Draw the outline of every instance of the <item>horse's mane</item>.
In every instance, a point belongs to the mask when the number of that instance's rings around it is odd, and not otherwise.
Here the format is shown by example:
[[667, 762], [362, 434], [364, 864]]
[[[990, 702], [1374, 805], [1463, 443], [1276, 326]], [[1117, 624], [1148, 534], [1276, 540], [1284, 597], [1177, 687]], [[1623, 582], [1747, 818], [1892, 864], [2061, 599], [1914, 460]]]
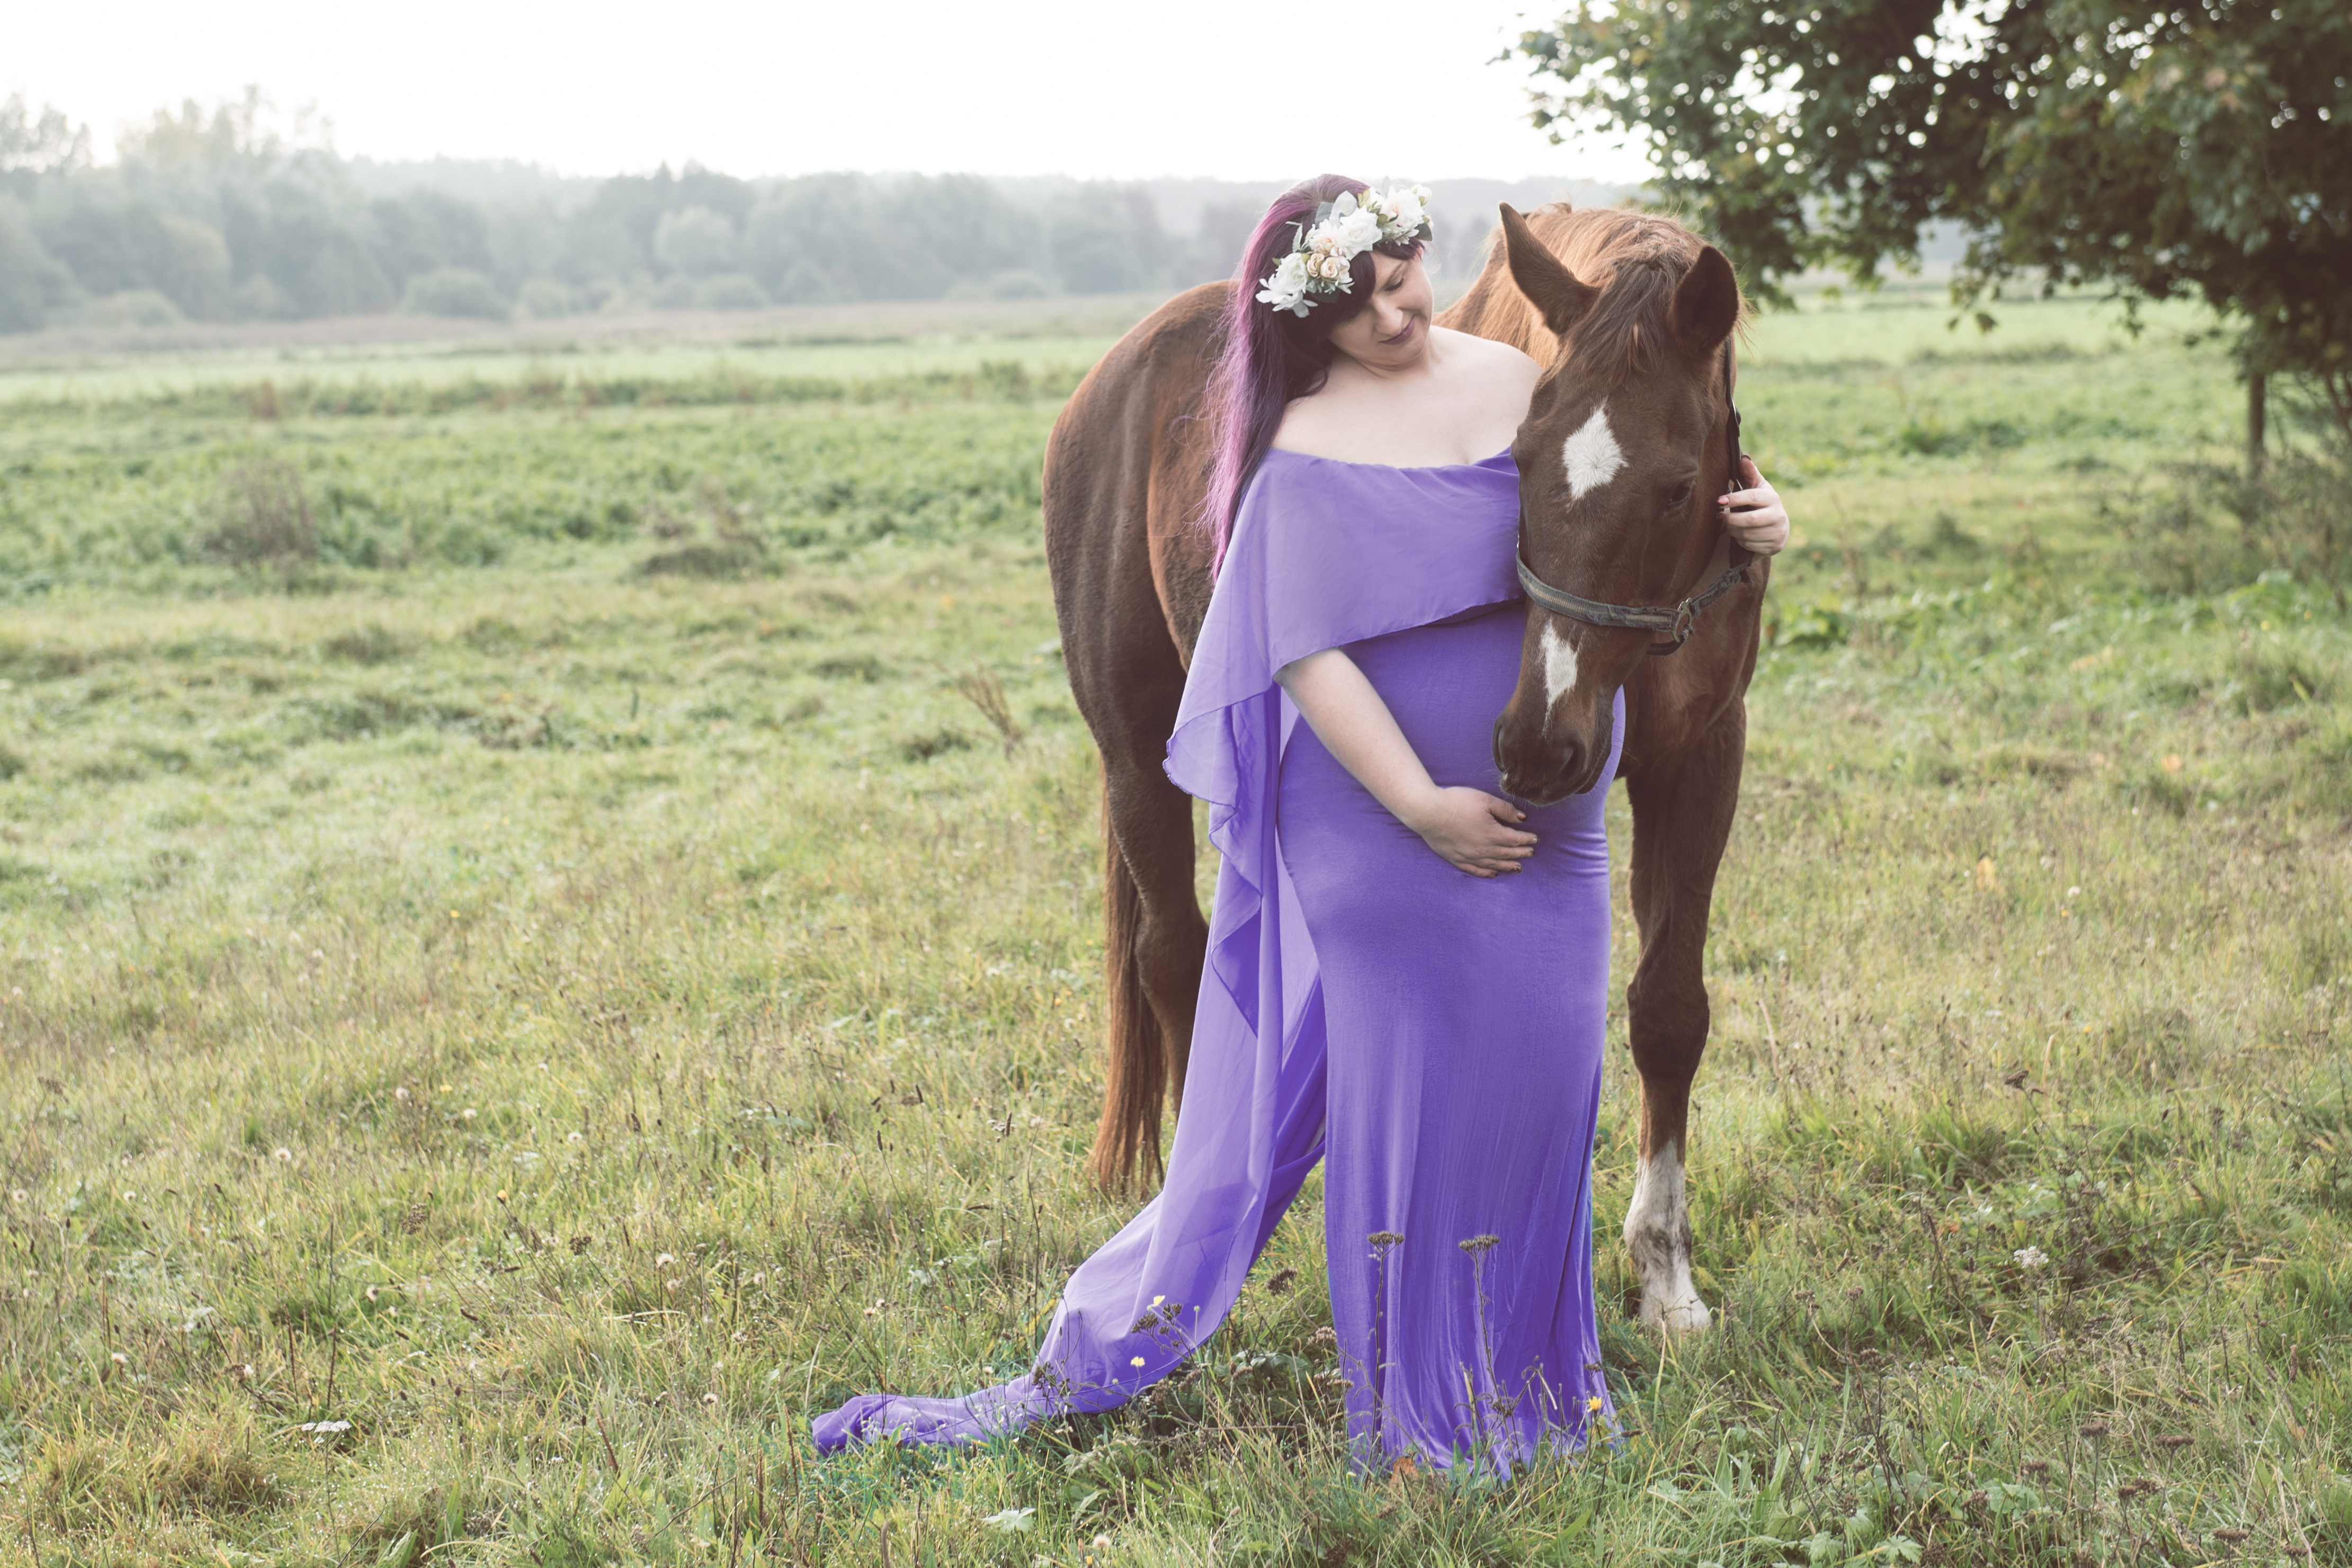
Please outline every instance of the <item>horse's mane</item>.
[[[1609, 384], [1662, 369], [1665, 319], [1676, 287], [1704, 246], [1700, 238], [1672, 219], [1619, 209], [1572, 210], [1566, 203], [1545, 205], [1525, 215], [1531, 231], [1580, 280], [1603, 291], [1595, 305], [1573, 329], [1567, 348], [1581, 372]], [[1480, 275], [1468, 291], [1439, 319], [1444, 325], [1511, 344], [1549, 367], [1559, 361], [1561, 343], [1511, 278], [1499, 225], [1489, 236]]]

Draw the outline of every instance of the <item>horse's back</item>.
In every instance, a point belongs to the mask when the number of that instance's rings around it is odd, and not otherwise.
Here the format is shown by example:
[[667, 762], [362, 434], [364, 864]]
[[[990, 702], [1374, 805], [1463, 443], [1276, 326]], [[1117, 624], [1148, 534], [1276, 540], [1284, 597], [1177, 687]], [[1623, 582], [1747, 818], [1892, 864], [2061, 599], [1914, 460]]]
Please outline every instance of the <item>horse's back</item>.
[[1218, 348], [1218, 329], [1231, 285], [1201, 285], [1176, 297], [1126, 334], [1087, 374], [1058, 418], [1047, 445], [1043, 477], [1043, 525], [1064, 647], [1074, 689], [1099, 739], [1136, 695], [1134, 685], [1181, 686], [1182, 667], [1205, 612], [1210, 587], [1205, 538], [1191, 524], [1205, 494], [1213, 451], [1201, 402]]

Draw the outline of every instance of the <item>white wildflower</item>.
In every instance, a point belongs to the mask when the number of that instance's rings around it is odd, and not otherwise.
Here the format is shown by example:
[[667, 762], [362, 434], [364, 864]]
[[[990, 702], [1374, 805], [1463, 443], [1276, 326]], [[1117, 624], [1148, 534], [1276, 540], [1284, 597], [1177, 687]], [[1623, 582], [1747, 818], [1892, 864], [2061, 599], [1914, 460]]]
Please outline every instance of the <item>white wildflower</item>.
[[2029, 1246], [2013, 1251], [2012, 1256], [2018, 1265], [2029, 1270], [2038, 1269], [2048, 1263], [2049, 1258], [2036, 1246]]

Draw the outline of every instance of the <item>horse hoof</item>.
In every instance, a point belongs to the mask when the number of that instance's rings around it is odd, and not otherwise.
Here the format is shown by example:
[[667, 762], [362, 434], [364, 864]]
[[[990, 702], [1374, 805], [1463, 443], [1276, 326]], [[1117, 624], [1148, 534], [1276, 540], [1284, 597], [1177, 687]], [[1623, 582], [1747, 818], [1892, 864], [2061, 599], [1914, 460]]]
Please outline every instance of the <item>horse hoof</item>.
[[1664, 1302], [1645, 1298], [1641, 1312], [1641, 1322], [1662, 1327], [1668, 1335], [1676, 1337], [1706, 1331], [1711, 1326], [1712, 1315], [1706, 1304], [1694, 1295], [1672, 1301]]

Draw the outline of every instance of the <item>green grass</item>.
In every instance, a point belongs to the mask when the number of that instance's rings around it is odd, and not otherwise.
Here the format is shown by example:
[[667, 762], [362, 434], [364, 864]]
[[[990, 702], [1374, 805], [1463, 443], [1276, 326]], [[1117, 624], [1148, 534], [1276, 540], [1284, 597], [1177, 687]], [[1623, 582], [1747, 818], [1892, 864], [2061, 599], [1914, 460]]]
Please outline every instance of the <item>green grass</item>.
[[[250, 414], [184, 400], [26, 404], [1, 434], [0, 557], [15, 588], [0, 639], [0, 1559], [68, 1563], [2351, 1563], [2352, 1106], [2342, 1058], [2352, 998], [2352, 630], [2323, 591], [2242, 571], [2182, 591], [2117, 530], [2116, 473], [2228, 447], [2236, 392], [2221, 360], [2177, 338], [2026, 353], [1966, 338], [1907, 357], [1941, 315], [1927, 306], [1826, 353], [1801, 351], [1817, 318], [1767, 321], [1742, 402], [1809, 541], [1783, 559], [1708, 964], [1717, 1013], [1692, 1156], [1700, 1273], [1721, 1332], [1667, 1345], [1622, 1315], [1631, 1272], [1605, 1239], [1603, 1350], [1632, 1434], [1498, 1490], [1348, 1477], [1312, 1185], [1273, 1244], [1296, 1288], [1258, 1285], [1192, 1369], [1136, 1408], [973, 1453], [809, 1454], [806, 1416], [856, 1390], [963, 1388], [1022, 1366], [1066, 1272], [1130, 1211], [1080, 1181], [1099, 1085], [1095, 763], [1062, 679], [1034, 523], [1036, 458], [1055, 405], [980, 381], [697, 402], [684, 379], [656, 406], [485, 398], [438, 413]], [[1631, 1193], [1633, 1079], [1613, 1047], [1596, 1162], [1599, 1233], [1612, 1239]], [[309, 549], [254, 546], [291, 473], [313, 512]], [[1009, 737], [964, 692], [975, 674], [1002, 685]], [[1906, 438], [1928, 412], [1969, 441]]]

